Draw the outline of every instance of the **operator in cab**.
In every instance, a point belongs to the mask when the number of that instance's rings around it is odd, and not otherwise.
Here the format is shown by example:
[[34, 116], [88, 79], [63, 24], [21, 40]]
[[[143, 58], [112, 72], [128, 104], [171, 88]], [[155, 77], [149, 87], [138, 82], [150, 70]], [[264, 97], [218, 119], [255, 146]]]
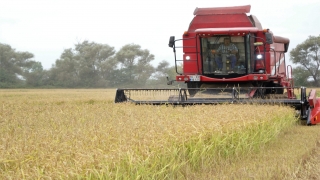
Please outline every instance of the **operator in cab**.
[[217, 50], [211, 50], [212, 54], [216, 54], [215, 59], [216, 64], [217, 62], [218, 69], [214, 72], [217, 73], [221, 73], [223, 68], [223, 64], [221, 54], [225, 54], [227, 59], [228, 59], [231, 61], [231, 65], [230, 69], [228, 73], [235, 73], [233, 72], [236, 62], [236, 54], [238, 53], [238, 49], [235, 44], [231, 43], [231, 41], [229, 37], [225, 37], [227, 38], [224, 38], [224, 43], [219, 46]]

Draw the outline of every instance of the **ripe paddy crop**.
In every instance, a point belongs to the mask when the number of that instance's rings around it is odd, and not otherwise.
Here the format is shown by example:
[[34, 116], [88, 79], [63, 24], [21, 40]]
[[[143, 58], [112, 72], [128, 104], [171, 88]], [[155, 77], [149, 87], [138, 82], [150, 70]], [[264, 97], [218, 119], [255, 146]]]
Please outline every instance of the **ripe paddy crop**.
[[257, 153], [269, 143], [274, 141], [283, 132], [295, 126], [296, 120], [293, 109], [288, 107], [267, 105], [263, 106], [226, 104], [217, 106], [206, 105], [181, 107], [136, 105], [127, 103], [119, 104], [113, 104], [115, 90], [0, 90], [0, 179], [7, 179], [197, 179], [197, 172], [210, 168], [210, 172], [222, 172], [229, 165], [239, 161], [249, 155]]

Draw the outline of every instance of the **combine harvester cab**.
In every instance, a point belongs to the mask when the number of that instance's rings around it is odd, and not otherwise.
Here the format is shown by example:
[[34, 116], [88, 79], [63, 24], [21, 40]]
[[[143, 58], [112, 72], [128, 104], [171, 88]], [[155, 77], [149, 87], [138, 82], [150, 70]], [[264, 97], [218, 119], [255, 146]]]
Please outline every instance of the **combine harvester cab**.
[[[319, 117], [320, 105], [320, 99], [316, 97], [316, 91], [312, 89], [307, 96], [306, 88], [302, 87], [294, 87], [291, 73], [292, 69], [290, 65], [286, 65], [285, 54], [288, 50], [290, 39], [283, 37], [274, 35], [270, 29], [263, 29], [261, 24], [255, 15], [247, 15], [250, 11], [251, 5], [245, 6], [204, 8], [196, 8], [194, 12], [194, 17], [191, 22], [187, 31], [183, 32], [182, 39], [175, 39], [174, 35], [169, 38], [169, 47], [173, 48], [177, 75], [174, 81], [186, 83], [187, 88], [149, 89], [117, 89], [115, 100], [116, 103], [123, 102], [132, 102], [138, 104], [154, 104], [158, 105], [162, 104], [183, 105], [206, 104], [233, 103], [284, 104], [293, 107], [300, 112], [301, 119], [307, 120], [307, 125], [316, 124], [320, 121]], [[178, 70], [181, 65], [183, 70]], [[168, 81], [169, 85], [173, 81]]]

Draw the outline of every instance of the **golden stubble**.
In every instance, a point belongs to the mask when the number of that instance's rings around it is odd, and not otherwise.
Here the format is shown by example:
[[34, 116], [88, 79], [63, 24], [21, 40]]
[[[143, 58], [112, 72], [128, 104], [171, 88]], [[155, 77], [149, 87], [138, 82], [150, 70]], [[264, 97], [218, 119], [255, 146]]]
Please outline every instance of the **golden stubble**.
[[[238, 105], [231, 104], [190, 106], [184, 107], [136, 105], [130, 103], [114, 104], [113, 99], [115, 90], [0, 90], [0, 97], [0, 177], [7, 179], [67, 178], [84, 177], [94, 174], [93, 178], [102, 177], [109, 177], [114, 178], [123, 173], [115, 171], [132, 170], [131, 167], [118, 167], [126, 164], [143, 166], [143, 164], [151, 159], [156, 162], [149, 162], [148, 167], [154, 163], [165, 163], [162, 157], [158, 160], [156, 156], [162, 156], [174, 150], [173, 146], [179, 146], [190, 141], [190, 139], [209, 139], [213, 136], [223, 136], [231, 132], [236, 132], [266, 123], [273, 123], [275, 119], [290, 118], [293, 110], [287, 107], [276, 106]], [[193, 151], [198, 151], [198, 147], [195, 143]], [[184, 177], [185, 174], [173, 177]], [[147, 173], [136, 170], [140, 173]]]

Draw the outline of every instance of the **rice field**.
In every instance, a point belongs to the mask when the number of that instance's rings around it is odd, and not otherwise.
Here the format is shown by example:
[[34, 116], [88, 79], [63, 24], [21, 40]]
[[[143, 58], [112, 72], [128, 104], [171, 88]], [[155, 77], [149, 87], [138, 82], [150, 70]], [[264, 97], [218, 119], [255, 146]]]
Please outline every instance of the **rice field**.
[[[230, 169], [238, 170], [244, 165], [240, 163], [250, 161], [257, 165], [262, 161], [257, 155], [269, 147], [280, 148], [274, 145], [283, 137], [297, 127], [297, 121], [294, 110], [288, 107], [265, 105], [264, 106], [227, 104], [216, 106], [207, 105], [182, 107], [135, 105], [127, 103], [119, 104], [114, 104], [115, 89], [35, 90], [22, 89], [20, 90], [0, 90], [0, 179], [206, 179], [250, 178], [247, 172], [234, 174]], [[256, 178], [269, 178], [278, 173], [277, 168], [269, 170], [267, 175], [263, 172], [254, 174]], [[298, 162], [299, 157], [292, 159], [293, 164]], [[254, 161], [247, 157], [258, 157]], [[295, 174], [286, 172], [283, 176]], [[298, 154], [302, 155], [310, 149]]]

